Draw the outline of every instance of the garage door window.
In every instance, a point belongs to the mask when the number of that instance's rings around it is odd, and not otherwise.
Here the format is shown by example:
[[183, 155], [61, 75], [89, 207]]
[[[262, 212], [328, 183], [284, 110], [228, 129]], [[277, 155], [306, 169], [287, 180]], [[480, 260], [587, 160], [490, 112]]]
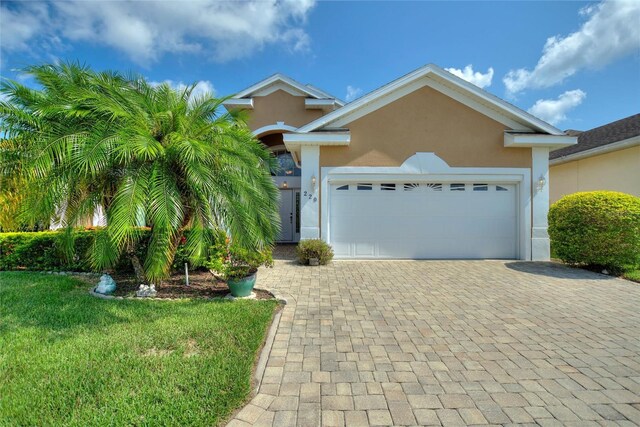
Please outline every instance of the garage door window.
[[384, 183], [380, 184], [380, 189], [383, 191], [395, 191], [396, 187], [396, 184], [392, 183]]
[[473, 191], [488, 191], [488, 184], [473, 184]]
[[453, 191], [465, 191], [465, 184], [461, 183], [452, 183], [454, 184], [450, 184], [450, 190]]
[[363, 190], [367, 191], [368, 190], [372, 190], [373, 186], [372, 184], [368, 183], [361, 183], [357, 184], [357, 190]]

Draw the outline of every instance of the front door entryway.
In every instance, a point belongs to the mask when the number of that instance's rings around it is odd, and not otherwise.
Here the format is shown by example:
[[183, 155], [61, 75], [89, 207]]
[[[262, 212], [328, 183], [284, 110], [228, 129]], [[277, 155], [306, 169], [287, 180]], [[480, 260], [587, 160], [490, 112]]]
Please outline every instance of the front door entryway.
[[299, 198], [300, 191], [296, 189], [280, 189], [280, 208], [281, 230], [278, 240], [280, 242], [294, 242], [299, 240], [299, 208], [300, 203]]

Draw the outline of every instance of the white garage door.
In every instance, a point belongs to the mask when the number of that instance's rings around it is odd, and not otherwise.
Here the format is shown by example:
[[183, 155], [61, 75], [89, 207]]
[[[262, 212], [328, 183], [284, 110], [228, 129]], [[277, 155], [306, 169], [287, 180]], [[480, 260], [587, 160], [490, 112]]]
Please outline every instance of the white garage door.
[[498, 184], [450, 182], [416, 183], [409, 182], [377, 183], [360, 182], [332, 185], [329, 205], [329, 239], [338, 258], [396, 258], [419, 259], [474, 258], [491, 258], [512, 259], [517, 257], [517, 231], [516, 185]]

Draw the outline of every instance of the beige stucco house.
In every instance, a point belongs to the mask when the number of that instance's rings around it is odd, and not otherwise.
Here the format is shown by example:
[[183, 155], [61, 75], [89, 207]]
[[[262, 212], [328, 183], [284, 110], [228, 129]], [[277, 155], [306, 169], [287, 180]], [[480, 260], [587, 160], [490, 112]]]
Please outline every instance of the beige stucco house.
[[578, 136], [578, 141], [576, 145], [552, 151], [550, 155], [550, 201], [553, 203], [565, 195], [581, 191], [606, 190], [612, 190], [640, 196], [640, 113], [584, 132], [568, 131]]
[[291, 242], [311, 238], [322, 238], [332, 245], [338, 258], [489, 258], [543, 260], [549, 259], [547, 215], [549, 204], [549, 150], [574, 145], [577, 139], [434, 65], [426, 65], [348, 104], [310, 85], [304, 85], [278, 73], [240, 92], [224, 103], [227, 108], [248, 110], [250, 128], [278, 157], [283, 169], [273, 178], [281, 190], [281, 241]]

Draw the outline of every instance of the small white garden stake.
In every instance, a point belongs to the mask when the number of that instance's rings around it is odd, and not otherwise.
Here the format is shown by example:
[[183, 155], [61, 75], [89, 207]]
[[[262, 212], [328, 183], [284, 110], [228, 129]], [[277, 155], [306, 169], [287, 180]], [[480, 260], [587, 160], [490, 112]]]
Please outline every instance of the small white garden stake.
[[189, 278], [188, 263], [185, 263], [185, 270], [186, 286], [189, 286]]

